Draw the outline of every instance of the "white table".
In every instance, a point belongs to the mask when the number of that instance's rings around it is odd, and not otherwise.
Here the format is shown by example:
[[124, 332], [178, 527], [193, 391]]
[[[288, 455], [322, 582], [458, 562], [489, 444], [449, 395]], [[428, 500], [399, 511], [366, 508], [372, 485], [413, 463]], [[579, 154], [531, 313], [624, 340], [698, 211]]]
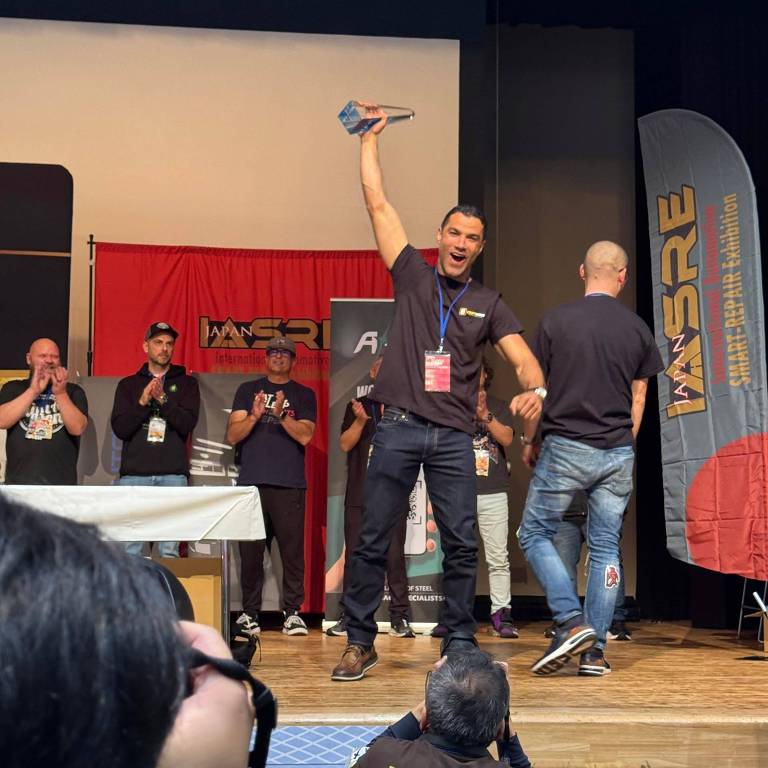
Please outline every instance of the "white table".
[[142, 486], [41, 486], [0, 485], [0, 492], [13, 499], [37, 508], [78, 522], [95, 524], [107, 538], [117, 541], [198, 541], [213, 540], [221, 542], [222, 574], [222, 630], [227, 641], [229, 629], [229, 574], [228, 541], [265, 539], [266, 535], [258, 492], [254, 486], [164, 487]]

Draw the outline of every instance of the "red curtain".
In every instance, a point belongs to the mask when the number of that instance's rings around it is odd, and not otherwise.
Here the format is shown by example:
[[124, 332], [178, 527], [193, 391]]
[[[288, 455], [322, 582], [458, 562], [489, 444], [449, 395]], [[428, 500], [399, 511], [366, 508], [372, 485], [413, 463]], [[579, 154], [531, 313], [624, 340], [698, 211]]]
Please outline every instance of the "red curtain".
[[[255, 379], [265, 371], [263, 347], [271, 336], [286, 334], [297, 342], [297, 363], [292, 377], [316, 391], [319, 416], [315, 436], [307, 451], [307, 510], [305, 534], [306, 596], [304, 611], [322, 612], [324, 595], [324, 552], [326, 519], [328, 420], [328, 386], [331, 298], [387, 298], [392, 296], [391, 280], [376, 251], [285, 251], [98, 243], [96, 249], [96, 274], [93, 371], [95, 375], [127, 375], [137, 370], [145, 359], [141, 343], [147, 327], [155, 321], [166, 321], [180, 332], [173, 361], [186, 366], [190, 372], [253, 372]], [[432, 249], [424, 255], [433, 262], [437, 253]]]

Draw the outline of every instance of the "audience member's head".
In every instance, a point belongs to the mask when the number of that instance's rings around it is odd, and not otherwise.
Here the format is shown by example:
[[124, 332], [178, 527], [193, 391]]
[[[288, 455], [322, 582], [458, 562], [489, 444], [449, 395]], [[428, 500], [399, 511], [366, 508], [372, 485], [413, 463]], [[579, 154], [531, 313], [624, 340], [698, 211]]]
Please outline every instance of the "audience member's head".
[[183, 698], [187, 679], [187, 655], [179, 636], [172, 601], [164, 594], [156, 577], [115, 546], [101, 540], [94, 528], [19, 505], [0, 494], [0, 753], [5, 768], [105, 766], [112, 768], [152, 768], [156, 763]]
[[470, 652], [450, 654], [445, 657], [445, 661], [432, 672], [426, 694], [426, 706], [429, 731], [458, 745], [469, 747], [486, 747], [498, 736], [509, 707], [509, 688], [505, 669], [488, 654], [477, 649]]

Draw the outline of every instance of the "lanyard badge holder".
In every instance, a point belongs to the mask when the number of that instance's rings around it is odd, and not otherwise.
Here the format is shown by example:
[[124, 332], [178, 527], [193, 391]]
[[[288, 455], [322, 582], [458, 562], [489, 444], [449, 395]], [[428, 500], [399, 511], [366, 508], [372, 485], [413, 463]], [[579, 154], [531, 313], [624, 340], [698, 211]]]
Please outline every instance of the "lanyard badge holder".
[[430, 392], [450, 392], [451, 366], [451, 353], [444, 350], [445, 337], [452, 310], [459, 300], [468, 289], [471, 277], [450, 304], [446, 313], [443, 307], [443, 294], [436, 267], [434, 272], [438, 295], [440, 334], [440, 342], [437, 350], [428, 350], [424, 352], [425, 367], [424, 371], [425, 391]]

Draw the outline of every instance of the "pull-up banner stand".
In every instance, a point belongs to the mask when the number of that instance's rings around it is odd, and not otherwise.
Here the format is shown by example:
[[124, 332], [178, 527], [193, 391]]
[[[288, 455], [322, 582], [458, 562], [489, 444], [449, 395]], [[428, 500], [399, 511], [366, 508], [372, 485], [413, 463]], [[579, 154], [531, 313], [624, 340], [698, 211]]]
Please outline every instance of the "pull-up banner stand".
[[[344, 563], [347, 556], [344, 539], [344, 501], [346, 485], [346, 456], [339, 447], [339, 437], [345, 409], [350, 400], [367, 395], [372, 386], [368, 371], [379, 355], [385, 353], [386, 335], [394, 314], [393, 300], [331, 299], [331, 361], [330, 378], [326, 571], [326, 626], [335, 623], [341, 613], [340, 600], [342, 596]], [[405, 548], [411, 622], [417, 630], [429, 628], [438, 621], [443, 598], [442, 589], [442, 554], [437, 529], [427, 497], [423, 474], [421, 472], [410, 497]], [[389, 591], [385, 590], [383, 601], [375, 616], [381, 630], [389, 628]]]
[[706, 116], [683, 110], [665, 110], [640, 118], [639, 124], [649, 215], [656, 339], [667, 367], [658, 378], [665, 508], [668, 549], [674, 557], [718, 572], [768, 579], [768, 503], [766, 462], [768, 455], [766, 374], [761, 264], [754, 186], [744, 157], [730, 136]]

